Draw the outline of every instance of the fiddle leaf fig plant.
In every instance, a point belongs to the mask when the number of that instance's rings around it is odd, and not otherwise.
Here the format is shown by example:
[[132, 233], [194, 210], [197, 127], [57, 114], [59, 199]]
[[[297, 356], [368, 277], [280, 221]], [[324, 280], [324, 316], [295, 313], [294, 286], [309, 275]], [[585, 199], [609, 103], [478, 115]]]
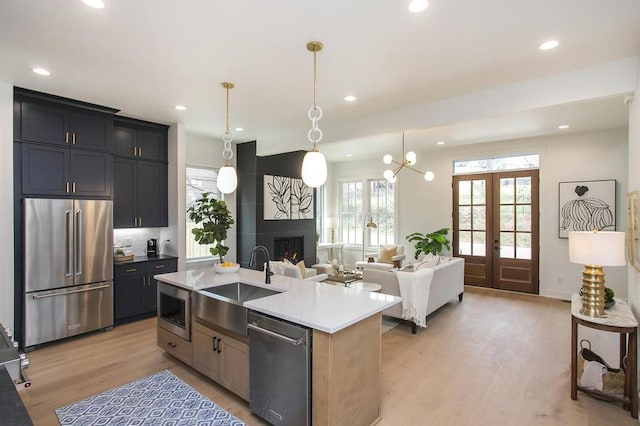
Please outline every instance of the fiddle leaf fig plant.
[[230, 248], [222, 244], [227, 237], [227, 230], [234, 224], [234, 220], [225, 202], [221, 200], [217, 200], [211, 193], [205, 192], [187, 210], [190, 220], [202, 225], [193, 229], [192, 232], [196, 241], [201, 245], [214, 245], [208, 249], [213, 256], [220, 255], [220, 262], [224, 262], [224, 257]]
[[415, 259], [417, 259], [421, 253], [427, 254], [430, 253], [434, 255], [440, 255], [444, 247], [450, 250], [450, 240], [446, 237], [450, 229], [448, 228], [443, 228], [430, 233], [422, 234], [418, 232], [415, 232], [405, 237], [407, 240], [414, 243], [415, 250]]

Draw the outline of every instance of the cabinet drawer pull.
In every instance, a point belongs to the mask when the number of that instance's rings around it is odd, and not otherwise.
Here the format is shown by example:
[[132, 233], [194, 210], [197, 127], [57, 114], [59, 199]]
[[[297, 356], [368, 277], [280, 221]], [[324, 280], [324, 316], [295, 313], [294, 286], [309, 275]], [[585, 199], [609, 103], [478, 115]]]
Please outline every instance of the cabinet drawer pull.
[[136, 156], [137, 156], [137, 147], [134, 146], [133, 149], [133, 155]]
[[140, 147], [138, 147], [138, 156], [142, 156], [142, 148]]
[[166, 265], [162, 264], [164, 265], [156, 265], [155, 268], [157, 269], [161, 269], [166, 267]]
[[127, 269], [124, 271], [129, 273], [131, 272], [135, 272], [138, 270], [134, 268], [130, 268], [132, 269]]
[[76, 143], [76, 135], [74, 132], [72, 135], [72, 144], [75, 145]]
[[66, 182], [65, 188], [66, 193], [69, 193], [70, 191], [70, 183], [68, 182]]
[[72, 193], [76, 193], [76, 182], [73, 182], [72, 185]]
[[142, 217], [138, 217], [138, 226], [141, 227], [142, 225]]
[[69, 142], [69, 133], [67, 132], [65, 132], [65, 143], [68, 144]]
[[173, 348], [176, 348], [177, 346], [176, 344], [172, 342], [168, 342], [168, 345]]

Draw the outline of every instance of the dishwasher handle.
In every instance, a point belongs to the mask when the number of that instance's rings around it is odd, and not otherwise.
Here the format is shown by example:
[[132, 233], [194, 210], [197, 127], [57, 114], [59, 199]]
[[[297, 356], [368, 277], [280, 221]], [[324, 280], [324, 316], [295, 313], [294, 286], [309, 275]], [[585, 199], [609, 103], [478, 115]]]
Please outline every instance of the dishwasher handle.
[[298, 346], [305, 344], [305, 339], [303, 338], [294, 339], [280, 334], [264, 328], [258, 326], [256, 321], [250, 322], [252, 323], [247, 323], [247, 328], [252, 329], [258, 332], [266, 334], [277, 339], [293, 345]]

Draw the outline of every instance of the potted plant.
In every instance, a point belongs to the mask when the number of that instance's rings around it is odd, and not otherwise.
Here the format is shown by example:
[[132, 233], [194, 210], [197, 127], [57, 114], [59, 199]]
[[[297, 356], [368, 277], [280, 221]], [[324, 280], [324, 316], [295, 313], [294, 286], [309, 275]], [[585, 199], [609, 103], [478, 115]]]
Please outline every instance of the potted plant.
[[230, 248], [222, 244], [227, 237], [227, 231], [234, 222], [234, 220], [225, 202], [214, 198], [210, 193], [204, 192], [187, 211], [189, 218], [197, 224], [201, 224], [201, 227], [197, 227], [192, 230], [196, 242], [202, 245], [214, 245], [208, 249], [213, 256], [219, 255], [221, 263], [224, 263], [224, 257]]
[[450, 229], [448, 228], [443, 228], [430, 233], [422, 234], [418, 232], [415, 232], [405, 237], [407, 240], [414, 243], [415, 250], [415, 259], [418, 259], [420, 254], [427, 254], [440, 255], [444, 247], [450, 250], [450, 240], [446, 237]]

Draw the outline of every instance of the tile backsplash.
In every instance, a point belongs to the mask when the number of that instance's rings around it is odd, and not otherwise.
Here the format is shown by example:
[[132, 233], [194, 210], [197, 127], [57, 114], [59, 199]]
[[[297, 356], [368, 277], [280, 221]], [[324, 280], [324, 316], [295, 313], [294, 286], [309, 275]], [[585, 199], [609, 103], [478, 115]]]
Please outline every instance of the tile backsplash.
[[158, 239], [158, 246], [162, 248], [162, 242], [160, 239], [160, 228], [132, 228], [128, 229], [114, 229], [114, 245], [123, 246], [126, 252], [130, 252], [137, 256], [142, 256], [146, 255], [146, 248], [147, 240], [153, 238]]

